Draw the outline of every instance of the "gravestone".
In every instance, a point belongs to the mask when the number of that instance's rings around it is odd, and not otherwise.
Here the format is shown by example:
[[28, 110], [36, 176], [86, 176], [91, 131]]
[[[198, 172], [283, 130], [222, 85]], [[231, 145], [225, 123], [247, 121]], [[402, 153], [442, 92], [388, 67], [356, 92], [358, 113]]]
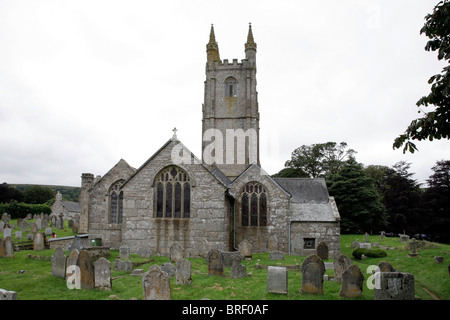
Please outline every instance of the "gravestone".
[[42, 233], [37, 232], [37, 233], [34, 234], [33, 243], [33, 250], [36, 251], [40, 251], [45, 249], [44, 237], [43, 237]]
[[158, 265], [152, 265], [147, 273], [144, 274], [142, 282], [143, 286], [144, 300], [170, 300], [172, 299], [171, 295], [170, 278]]
[[381, 272], [379, 279], [379, 289], [375, 285], [374, 292], [374, 300], [414, 300], [415, 296], [414, 281], [414, 277], [412, 274], [400, 272]]
[[92, 262], [91, 258], [89, 254], [86, 250], [83, 250], [79, 253], [76, 265], [79, 267], [80, 277], [80, 288], [83, 289], [94, 289], [95, 285], [95, 280], [94, 266]]
[[2, 289], [0, 289], [0, 301], [3, 300], [17, 300], [17, 292], [13, 291], [9, 291]]
[[38, 230], [37, 226], [35, 222], [31, 222], [29, 226], [30, 226], [30, 229], [32, 233], [37, 233], [38, 231]]
[[165, 272], [170, 276], [168, 277], [172, 277], [176, 275], [176, 266], [169, 262], [166, 263], [163, 263], [160, 268], [162, 268], [160, 269]]
[[208, 254], [211, 249], [211, 247], [208, 241], [204, 238], [202, 238], [200, 242], [199, 249], [199, 255], [202, 257], [207, 257]]
[[230, 277], [235, 279], [244, 278], [246, 275], [246, 267], [240, 263], [236, 261], [235, 261], [231, 267], [230, 272]]
[[5, 248], [4, 239], [1, 239], [0, 237], [0, 258], [6, 257], [5, 256]]
[[192, 283], [191, 272], [191, 262], [186, 259], [182, 258], [183, 259], [178, 259], [176, 262], [176, 283], [178, 284], [189, 285]]
[[36, 226], [38, 230], [41, 230], [42, 229], [42, 225], [41, 222], [42, 222], [40, 218], [38, 218], [35, 223], [36, 223]]
[[51, 216], [51, 227], [56, 227], [57, 217], [58, 216], [55, 215]]
[[370, 250], [371, 248], [371, 243], [359, 243], [359, 248], [363, 249], [367, 249]]
[[277, 251], [271, 251], [270, 254], [269, 259], [272, 260], [284, 260], [285, 258], [285, 256], [283, 252]]
[[111, 276], [111, 266], [110, 261], [109, 261], [103, 257], [101, 257], [95, 262], [94, 267], [94, 272], [95, 276], [94, 277], [95, 287], [100, 289], [107, 290], [111, 290], [112, 285]]
[[368, 239], [368, 234], [369, 233], [365, 232], [365, 242], [368, 243], [369, 242]]
[[360, 242], [356, 241], [352, 241], [351, 246], [353, 248], [359, 248], [360, 244]]
[[66, 280], [71, 274], [72, 276], [73, 272], [69, 273], [67, 270], [69, 270], [69, 267], [72, 266], [76, 266], [79, 254], [79, 252], [77, 249], [73, 249], [70, 253], [69, 258], [68, 256], [67, 262], [66, 275]]
[[26, 231], [28, 227], [28, 221], [25, 219], [23, 219], [19, 225], [19, 226], [22, 231]]
[[335, 260], [333, 264], [334, 264], [334, 279], [336, 282], [340, 282], [342, 274], [352, 265], [352, 260], [346, 256], [342, 254], [340, 254]]
[[244, 259], [252, 259], [252, 246], [250, 242], [246, 239], [245, 239], [239, 244], [238, 248], [240, 253], [240, 255], [244, 257]]
[[411, 248], [412, 252], [408, 254], [411, 257], [415, 257], [419, 255], [416, 251], [417, 249], [417, 243], [414, 237], [410, 243]]
[[6, 239], [7, 237], [11, 237], [12, 235], [12, 229], [10, 228], [4, 228], [3, 234], [3, 238]]
[[84, 249], [84, 247], [82, 243], [80, 238], [76, 237], [75, 237], [71, 244], [69, 248], [69, 251], [76, 249], [80, 252]]
[[364, 276], [361, 271], [359, 267], [355, 265], [351, 265], [342, 275], [342, 281], [340, 293], [339, 293], [341, 297], [355, 298], [356, 297], [362, 297], [363, 284], [364, 280]]
[[5, 255], [3, 255], [7, 258], [14, 258], [14, 248], [12, 240], [10, 236], [8, 236], [4, 241]]
[[227, 267], [231, 267], [234, 262], [236, 261], [240, 262], [243, 260], [243, 256], [241, 255], [239, 251], [220, 251], [222, 255], [224, 263], [224, 267], [227, 268]]
[[51, 227], [47, 227], [46, 229], [45, 227], [45, 234], [47, 235], [51, 235], [52, 233], [53, 232]]
[[274, 251], [278, 250], [278, 240], [277, 235], [272, 233], [272, 234], [269, 235], [267, 242], [267, 250], [270, 251]]
[[328, 245], [324, 242], [323, 241], [319, 243], [316, 249], [316, 252], [319, 257], [323, 260], [327, 260], [328, 259], [329, 251]]
[[180, 259], [183, 259], [183, 249], [179, 243], [176, 243], [170, 247], [170, 262], [175, 262]]
[[51, 261], [52, 265], [51, 274], [54, 276], [60, 277], [64, 279], [66, 276], [66, 268], [67, 258], [64, 252], [64, 249], [60, 247], [57, 247], [54, 252], [54, 253], [51, 257]]
[[130, 248], [127, 246], [123, 246], [119, 247], [119, 255], [120, 259], [129, 259], [130, 257]]
[[18, 240], [22, 240], [22, 231], [16, 231], [15, 234], [15, 239]]
[[381, 261], [378, 265], [380, 272], [392, 272], [396, 271], [394, 269], [390, 263], [386, 261]]
[[301, 268], [302, 276], [302, 287], [300, 291], [301, 294], [306, 293], [316, 293], [323, 294], [323, 276], [325, 273], [325, 266], [322, 260], [318, 255], [312, 254], [307, 257], [302, 264]]
[[206, 261], [208, 269], [208, 275], [212, 275], [225, 276], [225, 272], [224, 259], [221, 252], [219, 250], [215, 249], [211, 249], [208, 253], [207, 258], [206, 256]]
[[381, 242], [383, 240], [385, 235], [385, 231], [381, 231], [380, 236]]
[[401, 234], [403, 235], [399, 235], [399, 241], [402, 242], [407, 242], [409, 240], [409, 236], [407, 235]]
[[269, 293], [286, 294], [288, 293], [288, 272], [286, 267], [269, 266], [267, 273], [267, 289]]
[[126, 271], [131, 272], [133, 268], [133, 266], [132, 261], [128, 260], [116, 259], [114, 262], [114, 269], [117, 270], [122, 271]]
[[138, 250], [138, 254], [140, 257], [151, 258], [152, 258], [153, 254], [153, 248], [151, 247], [140, 247]]

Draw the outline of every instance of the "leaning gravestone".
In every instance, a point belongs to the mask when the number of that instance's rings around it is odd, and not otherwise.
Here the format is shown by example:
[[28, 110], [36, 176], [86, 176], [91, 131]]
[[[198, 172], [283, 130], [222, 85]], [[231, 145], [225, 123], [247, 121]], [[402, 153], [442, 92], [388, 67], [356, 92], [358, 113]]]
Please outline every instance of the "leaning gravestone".
[[329, 250], [328, 245], [324, 242], [323, 241], [319, 243], [316, 249], [316, 252], [319, 257], [323, 260], [327, 260], [329, 256]]
[[237, 261], [235, 261], [231, 267], [230, 272], [230, 277], [235, 279], [244, 278], [246, 275], [246, 267], [239, 262]]
[[340, 296], [343, 297], [353, 298], [358, 297], [362, 297], [363, 284], [364, 280], [364, 276], [361, 271], [359, 267], [355, 265], [351, 265], [342, 275], [342, 283], [340, 292]]
[[191, 262], [186, 259], [182, 258], [184, 259], [178, 259], [176, 262], [176, 283], [178, 284], [189, 285], [192, 283], [191, 272]]
[[211, 249], [206, 257], [206, 261], [208, 269], [208, 275], [214, 275], [225, 276], [224, 258], [223, 258], [222, 254], [219, 250], [215, 249]]
[[144, 274], [142, 282], [143, 286], [144, 300], [172, 300], [171, 296], [170, 277], [157, 265], [152, 265], [147, 273]]
[[14, 258], [14, 248], [12, 240], [10, 236], [9, 236], [4, 240], [5, 256], [5, 257], [10, 258]]
[[95, 278], [94, 270], [94, 266], [91, 259], [89, 253], [85, 250], [83, 250], [79, 253], [76, 265], [79, 267], [80, 277], [80, 288], [83, 289], [94, 289], [95, 285], [94, 276]]
[[375, 285], [374, 290], [374, 300], [414, 300], [415, 296], [414, 280], [414, 276], [412, 274], [399, 272], [381, 272], [379, 278], [379, 286]]
[[288, 272], [286, 268], [287, 267], [280, 267], [270, 266], [268, 267], [267, 278], [267, 288], [268, 292], [272, 293], [283, 294], [287, 294], [288, 292]]
[[111, 266], [110, 261], [109, 261], [103, 257], [101, 257], [96, 261], [94, 265], [95, 279], [95, 287], [100, 289], [107, 290], [111, 290], [112, 285], [111, 276]]
[[336, 259], [333, 264], [334, 264], [334, 279], [336, 282], [340, 282], [342, 274], [352, 265], [352, 260], [346, 256], [342, 254], [340, 254]]
[[64, 249], [60, 247], [57, 247], [54, 252], [54, 253], [51, 257], [51, 261], [52, 265], [51, 274], [54, 276], [60, 277], [64, 279], [66, 276], [66, 268], [67, 258], [64, 252]]
[[317, 255], [313, 254], [306, 258], [302, 264], [301, 268], [302, 276], [302, 287], [300, 293], [316, 293], [323, 294], [323, 276], [325, 272], [325, 266], [322, 260]]
[[33, 250], [36, 251], [40, 251], [45, 249], [44, 238], [42, 234], [38, 232], [34, 234], [33, 245]]

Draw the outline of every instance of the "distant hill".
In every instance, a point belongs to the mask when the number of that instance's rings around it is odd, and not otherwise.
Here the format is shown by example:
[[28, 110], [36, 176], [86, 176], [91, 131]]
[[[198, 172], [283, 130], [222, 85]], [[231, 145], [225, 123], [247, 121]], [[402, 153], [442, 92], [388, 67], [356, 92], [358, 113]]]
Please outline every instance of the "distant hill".
[[[68, 201], [78, 202], [78, 199], [80, 194], [81, 188], [79, 187], [64, 186], [48, 185], [39, 185], [41, 186], [50, 188], [55, 194], [59, 191], [61, 194], [63, 198], [63, 200]], [[23, 192], [26, 188], [33, 186], [35, 185], [31, 184], [8, 184], [8, 185], [17, 189]]]

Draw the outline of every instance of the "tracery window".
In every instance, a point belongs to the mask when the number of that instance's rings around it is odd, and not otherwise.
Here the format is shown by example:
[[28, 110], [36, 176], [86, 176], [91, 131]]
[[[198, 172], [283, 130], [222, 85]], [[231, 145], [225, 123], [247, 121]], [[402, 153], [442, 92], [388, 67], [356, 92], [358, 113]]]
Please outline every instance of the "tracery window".
[[236, 97], [237, 93], [237, 80], [233, 77], [228, 77], [225, 81], [225, 97]]
[[124, 195], [120, 188], [123, 182], [123, 180], [119, 180], [121, 181], [118, 181], [112, 185], [109, 191], [109, 197], [110, 201], [109, 206], [109, 223], [122, 223], [123, 217], [123, 199]]
[[189, 177], [185, 171], [178, 167], [172, 166], [161, 171], [156, 179], [155, 196], [155, 217], [160, 218], [190, 218], [190, 186]]
[[264, 186], [256, 182], [252, 182], [247, 184], [244, 188], [241, 199], [242, 206], [241, 211], [242, 226], [267, 226], [267, 192]]

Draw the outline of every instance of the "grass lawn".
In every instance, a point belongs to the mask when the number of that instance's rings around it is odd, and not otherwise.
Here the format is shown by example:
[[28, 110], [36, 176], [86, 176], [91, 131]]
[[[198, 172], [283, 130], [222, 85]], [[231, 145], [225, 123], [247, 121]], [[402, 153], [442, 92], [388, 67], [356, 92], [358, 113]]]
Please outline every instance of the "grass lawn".
[[[254, 268], [256, 264], [263, 265], [301, 265], [306, 257], [286, 256], [285, 260], [269, 261], [269, 253], [253, 254], [252, 261], [242, 261], [252, 275], [241, 279], [231, 279], [229, 275], [230, 269], [226, 269], [227, 277], [208, 276], [205, 258], [189, 258], [192, 264], [192, 285], [179, 285], [175, 283], [175, 277], [171, 279], [172, 299], [177, 300], [198, 300], [202, 299], [221, 300], [352, 300], [339, 297], [340, 283], [332, 281], [324, 281], [324, 295], [300, 294], [302, 276], [300, 271], [288, 271], [289, 293], [285, 295], [267, 293], [267, 269]], [[112, 291], [68, 289], [64, 279], [51, 276], [51, 261], [28, 259], [27, 254], [32, 254], [50, 257], [55, 250], [35, 251], [25, 251], [15, 252], [14, 259], [0, 258], [0, 288], [18, 292], [18, 299], [25, 300], [76, 300], [143, 299], [142, 277], [130, 276], [130, 272], [112, 270]], [[376, 265], [381, 261], [388, 261], [397, 270], [414, 274], [416, 284], [415, 288], [416, 296], [423, 300], [441, 299], [450, 301], [450, 279], [447, 269], [450, 257], [450, 245], [436, 244], [430, 248], [418, 249], [419, 257], [410, 258], [404, 243], [400, 243], [397, 238], [385, 238], [381, 242], [379, 236], [369, 236], [370, 243], [376, 241], [385, 246], [398, 248], [387, 252], [387, 258], [370, 258], [363, 260], [355, 260], [352, 255], [351, 242], [358, 239], [363, 241], [364, 235], [341, 235], [341, 252], [353, 260], [354, 264], [359, 266], [366, 279], [363, 288], [363, 297], [355, 300], [373, 300], [373, 290], [367, 289], [366, 282], [371, 274], [365, 272], [370, 265]], [[132, 254], [131, 259], [134, 263], [143, 264], [136, 267], [147, 271], [152, 264], [160, 264], [170, 261], [168, 257], [154, 256], [150, 262], [145, 258]], [[118, 256], [118, 250], [112, 250], [108, 259], [112, 264]], [[434, 264], [435, 255], [444, 256], [444, 264]], [[333, 276], [333, 270], [327, 270], [328, 276]]]

